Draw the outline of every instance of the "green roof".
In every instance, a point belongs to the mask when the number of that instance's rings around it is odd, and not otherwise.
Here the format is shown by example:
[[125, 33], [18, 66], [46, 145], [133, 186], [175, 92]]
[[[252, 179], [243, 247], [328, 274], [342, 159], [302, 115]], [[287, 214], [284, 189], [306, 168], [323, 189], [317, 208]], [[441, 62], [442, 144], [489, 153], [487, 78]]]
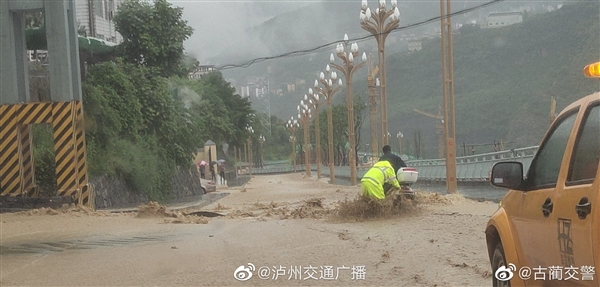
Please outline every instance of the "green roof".
[[[79, 49], [88, 51], [100, 54], [113, 52], [117, 44], [110, 42], [106, 41], [102, 39], [90, 37], [86, 37], [79, 35], [78, 38]], [[44, 26], [40, 28], [32, 28], [26, 29], [25, 33], [26, 39], [26, 46], [28, 50], [47, 50], [47, 46], [46, 31]]]

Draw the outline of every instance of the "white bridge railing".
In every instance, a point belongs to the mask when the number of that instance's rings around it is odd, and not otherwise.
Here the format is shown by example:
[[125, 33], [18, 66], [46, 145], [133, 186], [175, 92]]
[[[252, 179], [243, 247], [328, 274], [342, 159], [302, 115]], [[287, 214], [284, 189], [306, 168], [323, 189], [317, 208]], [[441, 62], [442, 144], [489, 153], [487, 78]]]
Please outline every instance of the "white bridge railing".
[[[462, 157], [457, 157], [457, 181], [485, 181], [489, 180], [491, 169], [495, 163], [502, 161], [518, 161], [523, 163], [525, 173], [527, 171], [539, 146], [531, 146], [533, 147], [522, 148]], [[440, 181], [445, 181], [446, 174], [446, 163], [445, 159], [432, 159], [428, 160], [415, 160], [406, 162], [408, 166], [417, 168], [419, 175], [419, 180]]]
[[[479, 182], [488, 181], [492, 166], [496, 163], [502, 161], [518, 161], [523, 163], [525, 173], [527, 171], [538, 148], [538, 146], [529, 147], [468, 156], [457, 157], [457, 181], [462, 182]], [[445, 159], [427, 159], [423, 160], [415, 160], [405, 161], [408, 166], [417, 168], [419, 175], [419, 180], [428, 181], [445, 181], [446, 174], [445, 163]], [[251, 169], [253, 174], [289, 173], [293, 171], [293, 167], [289, 164], [280, 164]], [[347, 166], [335, 166], [335, 176], [350, 178], [350, 168]], [[369, 166], [361, 166], [357, 168], [357, 177], [360, 178], [369, 170]], [[321, 169], [323, 176], [329, 176], [329, 168], [323, 165]], [[305, 165], [299, 163], [296, 167], [297, 172], [303, 172], [305, 169]], [[316, 165], [312, 164], [311, 169], [316, 177]]]

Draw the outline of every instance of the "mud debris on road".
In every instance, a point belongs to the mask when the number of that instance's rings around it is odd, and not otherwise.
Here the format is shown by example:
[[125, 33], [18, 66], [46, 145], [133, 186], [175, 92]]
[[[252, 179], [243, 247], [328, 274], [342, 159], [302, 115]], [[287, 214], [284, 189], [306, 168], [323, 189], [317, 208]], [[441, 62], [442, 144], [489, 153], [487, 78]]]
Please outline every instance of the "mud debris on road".
[[[252, 263], [258, 267], [308, 267], [331, 266], [342, 268], [360, 267], [367, 271], [363, 283], [343, 274], [335, 281], [310, 281], [311, 285], [346, 286], [366, 285], [377, 286], [490, 286], [490, 270], [483, 230], [489, 217], [497, 208], [496, 203], [472, 201], [459, 195], [447, 195], [418, 191], [413, 200], [402, 201], [400, 205], [394, 205], [392, 201], [371, 202], [358, 197], [360, 186], [330, 185], [324, 179], [304, 178], [299, 174], [271, 176], [257, 176], [243, 188], [226, 190], [231, 194], [202, 207], [191, 206], [176, 209], [153, 202], [128, 212], [109, 212], [70, 207], [55, 210], [41, 209], [2, 215], [2, 241], [3, 263], [0, 281], [3, 286], [22, 285], [185, 286], [233, 286], [241, 284], [232, 276], [236, 267]], [[255, 273], [247, 286], [306, 286], [306, 280], [259, 278]], [[92, 259], [96, 268], [81, 270]]]

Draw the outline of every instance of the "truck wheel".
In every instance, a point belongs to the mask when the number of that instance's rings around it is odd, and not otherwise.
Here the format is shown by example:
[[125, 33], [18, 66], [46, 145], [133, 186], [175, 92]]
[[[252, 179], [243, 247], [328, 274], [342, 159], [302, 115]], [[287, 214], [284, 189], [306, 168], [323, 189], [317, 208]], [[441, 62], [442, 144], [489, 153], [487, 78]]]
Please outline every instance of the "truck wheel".
[[[503, 266], [507, 266], [507, 264], [502, 244], [501, 242], [498, 242], [494, 251], [492, 258], [492, 270], [493, 286], [496, 287], [511, 287], [510, 280], [504, 281], [500, 280], [496, 278], [496, 272], [499, 268]], [[516, 275], [515, 273], [513, 276]]]
[[203, 186], [202, 188], [202, 194], [206, 194], [207, 193], [205, 188]]

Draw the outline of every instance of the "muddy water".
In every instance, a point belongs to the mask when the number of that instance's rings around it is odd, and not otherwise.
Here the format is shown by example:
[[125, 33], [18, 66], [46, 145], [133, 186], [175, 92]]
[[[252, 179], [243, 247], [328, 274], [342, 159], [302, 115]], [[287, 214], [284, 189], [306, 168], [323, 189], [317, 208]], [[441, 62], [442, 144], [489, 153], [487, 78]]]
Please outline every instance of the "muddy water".
[[[463, 195], [464, 197], [479, 200], [487, 200], [497, 202], [503, 198], [507, 191], [506, 189], [494, 187], [487, 183], [478, 183], [464, 184], [462, 183], [458, 185], [457, 192]], [[415, 190], [426, 192], [436, 192], [442, 194], [447, 194], [445, 183], [438, 183], [420, 182], [418, 181], [411, 186]], [[336, 180], [336, 184], [350, 185], [349, 179], [337, 177]]]
[[154, 234], [150, 235], [144, 235], [125, 238], [86, 238], [55, 241], [47, 241], [31, 243], [9, 244], [0, 245], [0, 256], [24, 254], [35, 254], [39, 253], [43, 254], [53, 252], [61, 252], [69, 250], [94, 249], [100, 247], [106, 247], [119, 246], [151, 242], [163, 242], [171, 240], [175, 237], [174, 234]]

